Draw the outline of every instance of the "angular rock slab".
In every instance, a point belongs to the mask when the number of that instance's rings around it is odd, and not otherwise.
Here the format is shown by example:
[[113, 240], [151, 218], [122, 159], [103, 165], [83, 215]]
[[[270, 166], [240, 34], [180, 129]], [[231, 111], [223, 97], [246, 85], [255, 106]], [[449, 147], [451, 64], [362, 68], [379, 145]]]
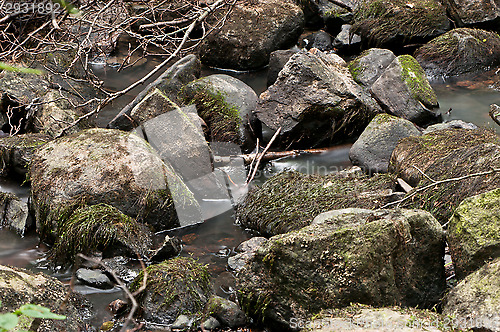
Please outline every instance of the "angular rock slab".
[[308, 148], [314, 146], [331, 144], [335, 140], [334, 135], [352, 135], [364, 128], [371, 118], [382, 111], [374, 99], [361, 87], [354, 81], [344, 61], [337, 55], [330, 55], [317, 51], [313, 53], [309, 52], [300, 52], [292, 56], [280, 72], [277, 81], [260, 95], [260, 99], [256, 112], [260, 121], [272, 130], [282, 129], [279, 135], [279, 146], [286, 147]]
[[500, 212], [498, 209], [500, 202], [500, 188], [467, 198], [458, 206], [449, 222], [447, 239], [455, 268], [456, 275], [460, 279], [471, 273], [487, 262], [500, 256]]
[[348, 64], [349, 69], [352, 76], [356, 82], [364, 86], [369, 87], [377, 80], [396, 57], [393, 52], [387, 49], [372, 48], [365, 51]]
[[397, 56], [383, 73], [373, 84], [369, 90], [372, 94], [388, 113], [398, 116], [422, 126], [428, 124], [438, 122], [441, 118], [440, 114], [432, 110], [439, 107], [437, 97], [433, 89], [429, 83], [425, 73], [416, 60], [412, 57], [408, 55]]
[[417, 306], [426, 309], [438, 303], [445, 288], [444, 259], [445, 235], [440, 225], [429, 213], [419, 210], [369, 210], [365, 211], [351, 211], [334, 216], [322, 222], [305, 227], [297, 231], [272, 237], [257, 250], [254, 257], [237, 275], [237, 285], [240, 303], [249, 315], [279, 326], [290, 327], [291, 318], [309, 318], [322, 310], [343, 307], [355, 302], [377, 306], [384, 306], [399, 303], [403, 306]]

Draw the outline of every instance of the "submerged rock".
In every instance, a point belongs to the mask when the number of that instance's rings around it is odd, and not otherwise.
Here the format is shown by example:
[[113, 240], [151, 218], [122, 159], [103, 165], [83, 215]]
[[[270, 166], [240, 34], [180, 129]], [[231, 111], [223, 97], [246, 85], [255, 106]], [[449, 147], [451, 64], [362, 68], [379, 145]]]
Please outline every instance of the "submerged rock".
[[500, 331], [500, 258], [498, 258], [488, 263], [481, 268], [468, 276], [449, 292], [445, 299], [443, 307], [443, 314], [453, 317], [452, 325], [462, 329], [471, 329], [475, 331]]
[[259, 119], [268, 127], [273, 130], [281, 129], [279, 136], [279, 145], [283, 147], [304, 148], [331, 144], [338, 137], [344, 137], [359, 133], [374, 116], [382, 111], [373, 98], [353, 80], [343, 60], [338, 55], [328, 55], [317, 50], [316, 52], [300, 52], [292, 56], [280, 73], [276, 82], [260, 95], [260, 99], [256, 112]]
[[159, 156], [155, 154], [150, 145], [136, 135], [116, 130], [102, 129], [92, 129], [52, 141], [36, 151], [30, 167], [32, 202], [38, 230], [43, 238], [48, 240], [58, 233], [58, 220], [69, 217], [74, 210], [80, 206], [104, 203], [115, 207], [125, 214], [151, 225], [157, 231], [181, 226], [176, 209], [186, 213], [183, 218], [192, 217], [191, 221], [184, 219], [180, 222], [200, 222], [201, 218], [198, 203], [194, 201], [192, 194], [171, 167], [162, 162]]
[[406, 55], [402, 55], [397, 57], [371, 86], [370, 91], [388, 113], [398, 116], [422, 126], [430, 123], [437, 122], [441, 119], [441, 115], [432, 109], [439, 108], [437, 97], [433, 89], [430, 85], [425, 73], [418, 63], [412, 56]]
[[269, 324], [290, 328], [291, 319], [309, 319], [324, 309], [345, 307], [355, 302], [377, 306], [392, 305], [397, 302], [403, 306], [417, 306], [421, 308], [430, 308], [439, 301], [445, 289], [444, 260], [444, 233], [440, 225], [429, 213], [419, 210], [362, 210], [342, 213], [296, 231], [272, 237], [258, 249], [253, 259], [237, 275], [237, 285], [240, 303], [248, 314]]
[[[202, 316], [203, 310], [211, 295], [210, 283], [209, 280], [210, 276], [206, 267], [198, 263], [192, 258], [179, 257], [154, 265], [149, 266], [146, 270], [148, 274], [147, 277], [146, 289], [136, 296], [141, 308], [141, 318], [154, 323], [161, 324], [171, 324], [182, 314], [186, 315], [191, 320], [199, 320]], [[142, 284], [144, 274], [142, 271], [130, 286], [132, 292], [136, 291]]]
[[256, 119], [254, 113], [257, 103], [258, 98], [254, 90], [243, 82], [230, 76], [222, 74], [218, 74], [205, 77], [185, 85], [182, 89], [180, 94], [185, 104], [195, 104], [199, 115], [207, 125], [208, 135], [210, 141], [222, 142], [231, 142], [241, 146], [244, 151], [249, 151], [253, 149], [255, 144], [254, 139], [260, 136], [260, 124]]
[[256, 0], [254, 1], [238, 1], [220, 29], [209, 34], [203, 41], [199, 49], [201, 60], [206, 65], [219, 68], [227, 68], [241, 70], [256, 69], [268, 65], [270, 53], [278, 49], [285, 49], [294, 45], [303, 29], [304, 23], [304, 15], [301, 9], [291, 1], [269, 0]]
[[500, 256], [500, 212], [497, 207], [500, 203], [500, 189], [496, 189], [475, 196], [469, 197], [462, 201], [453, 214], [449, 222], [447, 239], [454, 265], [456, 275], [460, 280], [489, 261]]
[[403, 0], [361, 0], [354, 10], [354, 23], [353, 32], [359, 34], [366, 45], [378, 47], [383, 46], [392, 46], [401, 47], [403, 43], [421, 42], [423, 40], [428, 40], [441, 34], [447, 31], [450, 26], [445, 7], [437, 0], [420, 0], [409, 3]]
[[176, 62], [170, 67], [159, 77], [138, 94], [134, 100], [122, 109], [119, 113], [107, 126], [112, 129], [131, 130], [137, 127], [143, 122], [153, 118], [158, 115], [168, 111], [172, 109], [181, 102], [178, 98], [179, 90], [186, 84], [200, 77], [201, 69], [201, 64], [198, 58], [194, 55], [188, 55]]
[[349, 157], [353, 165], [358, 165], [366, 172], [370, 174], [375, 173], [387, 173], [391, 155], [396, 146], [401, 139], [412, 136], [420, 136], [421, 133], [412, 122], [386, 114], [379, 114], [373, 119], [363, 132], [358, 139], [352, 146], [349, 152]]
[[265, 235], [276, 235], [299, 229], [310, 224], [315, 217], [321, 213], [334, 209], [339, 209], [351, 207], [376, 208], [380, 207], [392, 200], [392, 196], [396, 186], [394, 177], [387, 175], [377, 175], [370, 178], [361, 172], [358, 167], [358, 171], [343, 171], [324, 176], [316, 175], [308, 175], [292, 171], [282, 172], [267, 180], [261, 187], [253, 189], [238, 206], [237, 213], [237, 219], [243, 226], [257, 231]]
[[6, 227], [15, 231], [19, 234], [22, 235], [32, 226], [32, 222], [28, 212], [28, 205], [19, 198], [13, 194], [8, 193], [0, 192], [0, 230], [2, 227]]
[[0, 309], [2, 313], [12, 312], [17, 309], [23, 304], [34, 304], [41, 305], [48, 308], [54, 313], [67, 316], [64, 320], [39, 319], [28, 317], [22, 323], [21, 328], [34, 331], [52, 331], [73, 332], [86, 331], [89, 327], [84, 320], [90, 318], [91, 314], [91, 304], [80, 295], [75, 293], [60, 281], [55, 278], [46, 275], [42, 273], [35, 274], [32, 272], [24, 269], [4, 266], [0, 265], [0, 300], [2, 305]]
[[8, 137], [0, 138], [0, 173], [2, 176], [17, 175], [25, 176], [28, 171], [28, 166], [33, 156], [35, 150], [46, 143], [51, 140], [50, 136], [43, 134], [25, 134]]
[[427, 74], [432, 77], [451, 76], [455, 76], [480, 71], [500, 64], [500, 37], [497, 33], [478, 29], [458, 28], [460, 29], [454, 29], [432, 40], [415, 51], [414, 56]]
[[[455, 209], [465, 198], [498, 188], [500, 184], [500, 174], [496, 172], [479, 176], [469, 176], [478, 172], [485, 172], [500, 168], [500, 139], [495, 133], [482, 129], [471, 130], [465, 129], [453, 129], [449, 130], [441, 130], [417, 137], [411, 137], [401, 140], [393, 152], [388, 170], [414, 187], [421, 188], [430, 184], [431, 180], [436, 181], [466, 176], [470, 177], [456, 181], [451, 181], [434, 186], [430, 186], [425, 190], [421, 190], [404, 202], [404, 206], [424, 209], [430, 212], [443, 224], [447, 222]], [[421, 172], [426, 173], [425, 177]]]
[[358, 83], [364, 86], [369, 87], [377, 80], [396, 57], [392, 51], [386, 49], [372, 48], [363, 52], [355, 59], [349, 63], [348, 68], [354, 80]]

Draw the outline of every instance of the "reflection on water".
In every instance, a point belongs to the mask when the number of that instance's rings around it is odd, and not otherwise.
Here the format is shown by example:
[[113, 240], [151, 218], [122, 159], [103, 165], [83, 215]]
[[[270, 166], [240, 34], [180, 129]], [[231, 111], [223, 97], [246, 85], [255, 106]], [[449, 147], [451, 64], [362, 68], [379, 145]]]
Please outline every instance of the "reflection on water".
[[25, 202], [27, 202], [30, 192], [30, 187], [26, 185], [24, 186], [20, 186], [20, 183], [16, 181], [6, 178], [0, 178], [0, 192], [4, 192], [11, 193], [22, 199]]

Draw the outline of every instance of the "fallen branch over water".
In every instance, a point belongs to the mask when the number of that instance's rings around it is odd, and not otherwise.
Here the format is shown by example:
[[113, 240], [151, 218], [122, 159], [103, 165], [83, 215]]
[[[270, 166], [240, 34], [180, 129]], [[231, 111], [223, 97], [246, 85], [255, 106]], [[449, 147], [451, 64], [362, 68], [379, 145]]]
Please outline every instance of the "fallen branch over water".
[[386, 204], [379, 209], [383, 209], [395, 205], [398, 207], [404, 202], [415, 196], [417, 194], [428, 189], [440, 184], [464, 180], [469, 178], [481, 176], [488, 175], [500, 172], [500, 169], [493, 169], [489, 171], [474, 173], [463, 176], [441, 180], [439, 181], [435, 181], [428, 185], [418, 188], [406, 196], [402, 199], [392, 202]]

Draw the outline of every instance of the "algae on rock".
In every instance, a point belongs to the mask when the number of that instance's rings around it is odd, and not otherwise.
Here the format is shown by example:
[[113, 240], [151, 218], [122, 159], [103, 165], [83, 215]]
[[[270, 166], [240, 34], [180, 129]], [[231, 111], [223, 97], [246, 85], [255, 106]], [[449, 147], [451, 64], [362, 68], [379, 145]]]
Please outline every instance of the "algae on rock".
[[[466, 176], [476, 173], [489, 171], [500, 168], [500, 138], [494, 133], [484, 129], [451, 129], [435, 131], [418, 137], [411, 137], [401, 140], [392, 153], [388, 171], [404, 180], [413, 187], [420, 188], [431, 184], [431, 180], [436, 181]], [[498, 188], [500, 184], [500, 171], [480, 176], [470, 177], [456, 181], [451, 181], [431, 186], [413, 196], [402, 203], [404, 207], [420, 208], [430, 212], [443, 224], [447, 223], [455, 209], [465, 198]], [[425, 177], [421, 172], [425, 173]]]
[[396, 187], [395, 179], [391, 175], [379, 174], [370, 178], [358, 168], [359, 171], [344, 171], [323, 176], [302, 174], [294, 171], [289, 171], [280, 173], [267, 180], [261, 187], [253, 189], [238, 206], [237, 213], [237, 219], [244, 226], [270, 236], [299, 229], [310, 224], [315, 217], [321, 213], [329, 210], [346, 208], [350, 207], [375, 208], [380, 207], [389, 202]]
[[487, 262], [500, 256], [500, 211], [498, 207], [500, 203], [500, 189], [496, 189], [475, 196], [469, 197], [462, 201], [450, 219], [449, 223], [447, 239], [455, 268], [456, 275], [460, 279], [477, 269]]
[[[210, 282], [210, 277], [207, 268], [191, 258], [179, 257], [158, 264], [152, 265], [146, 268], [147, 274], [146, 289], [136, 296], [141, 308], [141, 317], [146, 320], [154, 323], [165, 324], [172, 324], [179, 315], [185, 315], [194, 320], [202, 318], [203, 314], [203, 310], [212, 293]], [[129, 287], [131, 292], [136, 291], [143, 284], [144, 272], [141, 272]]]
[[237, 275], [238, 297], [243, 309], [251, 316], [275, 327], [290, 327], [291, 318], [309, 319], [322, 310], [346, 307], [355, 302], [377, 306], [393, 305], [397, 303], [403, 306], [417, 306], [421, 308], [429, 308], [438, 303], [445, 289], [444, 260], [445, 234], [438, 222], [427, 212], [419, 210], [398, 210], [348, 210], [322, 221], [289, 233], [273, 236], [258, 248], [254, 256]]

